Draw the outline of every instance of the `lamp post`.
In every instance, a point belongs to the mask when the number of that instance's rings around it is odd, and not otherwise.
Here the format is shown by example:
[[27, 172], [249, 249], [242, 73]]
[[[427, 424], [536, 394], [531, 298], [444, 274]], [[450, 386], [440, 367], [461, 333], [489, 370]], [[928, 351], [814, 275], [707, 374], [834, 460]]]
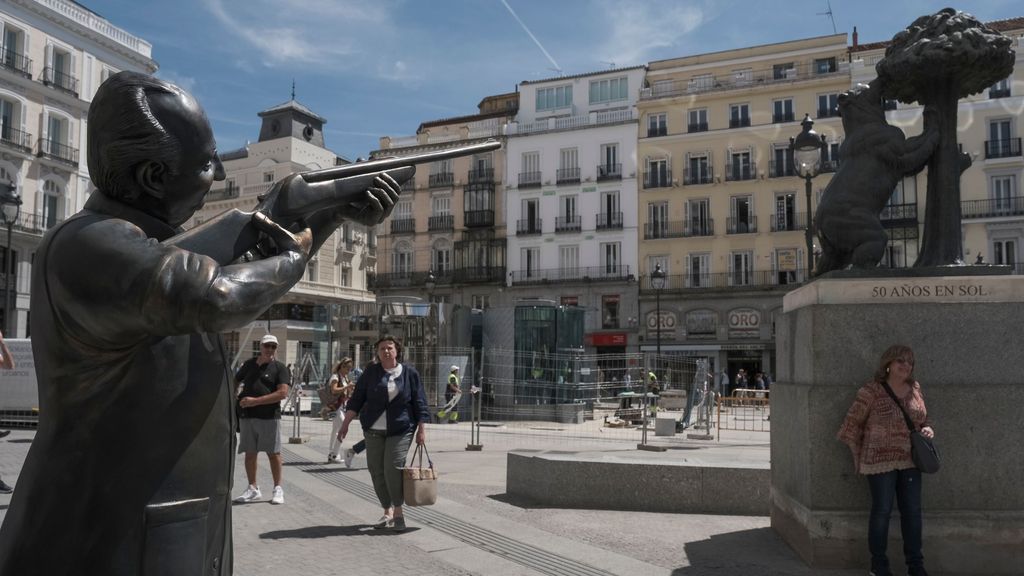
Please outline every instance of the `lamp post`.
[[656, 357], [660, 363], [661, 347], [661, 327], [660, 304], [660, 294], [665, 285], [666, 275], [658, 263], [651, 275], [651, 286], [656, 290]]
[[[660, 303], [660, 295], [665, 284], [666, 274], [658, 263], [650, 275], [651, 286], [655, 290], [656, 296], [656, 364], [660, 364], [661, 344], [661, 326]], [[641, 443], [637, 445], [637, 449], [652, 451], [665, 451], [666, 447], [647, 445], [648, 406], [650, 401], [650, 381], [646, 373], [643, 378], [644, 384], [641, 389], [643, 393], [643, 425], [641, 437]], [[658, 371], [654, 371], [656, 376]]]
[[12, 251], [12, 228], [19, 216], [22, 200], [16, 192], [16, 187], [13, 183], [0, 184], [0, 204], [2, 204], [2, 216], [7, 228], [7, 239], [4, 263], [5, 290], [4, 295], [4, 315], [5, 323], [4, 330], [10, 337], [15, 335], [13, 331], [14, 323], [12, 319], [13, 301], [11, 297], [11, 277], [12, 265], [11, 261]]
[[821, 165], [821, 152], [826, 146], [825, 135], [819, 135], [812, 128], [814, 123], [808, 113], [801, 123], [802, 130], [798, 136], [790, 139], [790, 146], [793, 156], [797, 174], [805, 180], [805, 186], [807, 217], [807, 223], [805, 235], [808, 264], [807, 271], [807, 277], [809, 280], [814, 265], [813, 244], [813, 234], [811, 204], [812, 187], [811, 180], [820, 173]]
[[[433, 338], [435, 331], [435, 317], [434, 312], [433, 293], [436, 286], [436, 278], [431, 268], [427, 273], [424, 283], [428, 295], [427, 302], [428, 306], [427, 325], [427, 343], [426, 350], [428, 355], [430, 355], [431, 346], [434, 345]], [[440, 402], [440, 378], [435, 378], [440, 372], [437, 367], [437, 355], [435, 346], [433, 357], [428, 360], [428, 366], [430, 366], [430, 374], [428, 374], [428, 381], [436, 381], [435, 388], [435, 402]]]

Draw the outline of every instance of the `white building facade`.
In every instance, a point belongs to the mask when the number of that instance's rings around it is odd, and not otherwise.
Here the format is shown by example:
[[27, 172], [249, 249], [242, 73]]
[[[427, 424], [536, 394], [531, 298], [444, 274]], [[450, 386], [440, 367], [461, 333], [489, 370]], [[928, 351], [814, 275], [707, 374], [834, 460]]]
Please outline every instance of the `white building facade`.
[[4, 299], [2, 325], [7, 337], [30, 337], [28, 325], [29, 301], [32, 257], [45, 231], [81, 209], [92, 189], [85, 156], [88, 106], [100, 83], [113, 73], [125, 70], [154, 73], [157, 68], [150, 43], [123, 30], [78, 3], [61, 0], [0, 0], [0, 185], [11, 185], [22, 202], [17, 215], [9, 208], [12, 251], [4, 250], [0, 286], [9, 286], [12, 292], [10, 300]]
[[638, 124], [636, 102], [646, 69], [641, 66], [519, 83], [520, 105], [515, 121], [507, 127], [506, 213], [508, 246], [508, 290], [511, 300], [541, 298], [562, 306], [578, 306], [586, 309], [584, 329], [587, 352], [623, 353], [636, 346], [637, 322], [637, 172], [636, 153]]

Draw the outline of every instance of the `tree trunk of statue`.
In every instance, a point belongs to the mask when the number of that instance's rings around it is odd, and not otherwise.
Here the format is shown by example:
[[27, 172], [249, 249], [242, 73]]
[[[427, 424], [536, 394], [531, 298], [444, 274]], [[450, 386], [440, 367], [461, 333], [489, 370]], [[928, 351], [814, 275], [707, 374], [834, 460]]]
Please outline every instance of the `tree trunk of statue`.
[[925, 106], [936, 110], [940, 137], [938, 145], [928, 164], [926, 203], [923, 236], [915, 267], [962, 264], [962, 244], [960, 190], [960, 153], [957, 141], [957, 119], [958, 99], [953, 85], [949, 84], [938, 89], [936, 98]]

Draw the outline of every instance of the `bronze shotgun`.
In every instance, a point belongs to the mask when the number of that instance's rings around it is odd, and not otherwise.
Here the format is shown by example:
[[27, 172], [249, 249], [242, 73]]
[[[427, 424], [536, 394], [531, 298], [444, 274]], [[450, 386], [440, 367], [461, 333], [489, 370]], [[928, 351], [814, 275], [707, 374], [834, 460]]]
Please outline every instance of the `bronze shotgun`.
[[[367, 188], [371, 187], [375, 178], [385, 172], [402, 185], [413, 178], [416, 165], [500, 149], [500, 141], [488, 140], [481, 143], [400, 157], [386, 158], [309, 171], [290, 176], [277, 183], [252, 211], [230, 209], [202, 224], [169, 239], [163, 243], [211, 257], [223, 266], [232, 262], [256, 247], [260, 237], [259, 230], [252, 224], [252, 217], [257, 210], [288, 229], [299, 220], [324, 209], [360, 202]], [[300, 177], [305, 185], [289, 186], [289, 180]]]

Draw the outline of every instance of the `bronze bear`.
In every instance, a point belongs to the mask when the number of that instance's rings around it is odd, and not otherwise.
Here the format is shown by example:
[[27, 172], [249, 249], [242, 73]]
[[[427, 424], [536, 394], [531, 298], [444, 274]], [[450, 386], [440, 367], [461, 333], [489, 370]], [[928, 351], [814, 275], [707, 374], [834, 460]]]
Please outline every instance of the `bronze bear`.
[[899, 182], [904, 176], [916, 173], [923, 169], [939, 141], [934, 112], [926, 109], [924, 115], [924, 130], [920, 136], [906, 138], [902, 130], [886, 123], [878, 79], [866, 86], [862, 84], [838, 97], [838, 105], [845, 136], [839, 152], [841, 160], [840, 167], [824, 191], [815, 215], [815, 225], [822, 251], [812, 274], [817, 276], [833, 270], [851, 268], [875, 268], [884, 254], [888, 237], [880, 222], [879, 215]]

